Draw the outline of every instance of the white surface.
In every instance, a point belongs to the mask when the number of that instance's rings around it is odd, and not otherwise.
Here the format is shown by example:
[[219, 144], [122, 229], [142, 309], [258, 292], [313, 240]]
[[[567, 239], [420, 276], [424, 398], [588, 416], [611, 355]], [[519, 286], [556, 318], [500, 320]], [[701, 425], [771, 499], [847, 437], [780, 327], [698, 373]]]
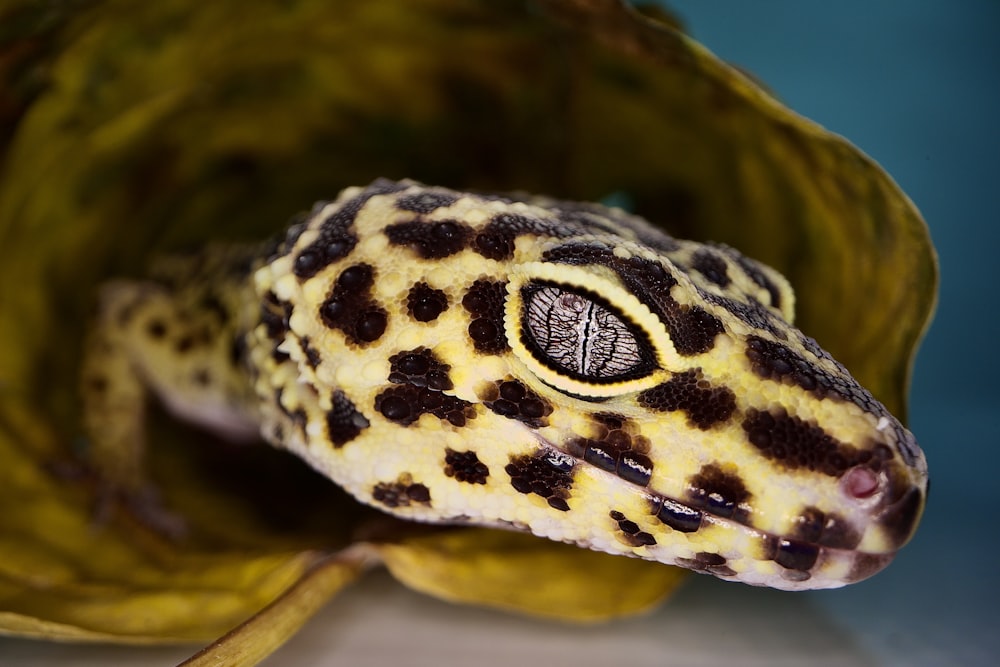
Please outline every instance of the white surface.
[[[346, 665], [365, 667], [389, 665], [474, 665], [478, 667], [534, 665], [606, 666], [620, 664], [639, 667], [647, 665], [781, 667], [864, 667], [877, 665], [805, 595], [753, 588], [696, 575], [669, 603], [647, 616], [594, 626], [574, 626], [519, 617], [494, 611], [452, 605], [410, 592], [380, 572], [336, 598], [298, 635], [264, 663], [267, 667]], [[15, 639], [0, 639], [0, 664], [9, 667], [172, 665], [193, 653], [198, 647], [146, 648], [59, 645]]]

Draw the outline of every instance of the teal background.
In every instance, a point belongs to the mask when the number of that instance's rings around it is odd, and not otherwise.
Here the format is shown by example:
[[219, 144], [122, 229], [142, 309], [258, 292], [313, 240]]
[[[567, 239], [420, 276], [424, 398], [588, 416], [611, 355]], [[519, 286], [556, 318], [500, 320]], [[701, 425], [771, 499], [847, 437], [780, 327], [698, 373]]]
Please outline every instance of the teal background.
[[881, 665], [1000, 665], [1000, 542], [997, 509], [1000, 470], [1000, 357], [997, 353], [1000, 259], [1000, 3], [993, 0], [928, 0], [904, 2], [844, 0], [834, 3], [779, 0], [682, 0], [668, 3], [683, 19], [691, 34], [719, 56], [753, 72], [793, 109], [849, 139], [881, 164], [921, 209], [939, 253], [942, 280], [936, 317], [917, 358], [911, 393], [910, 425], [928, 456], [932, 483], [928, 507], [918, 534], [889, 569], [871, 580], [842, 590], [809, 594], [855, 636]]

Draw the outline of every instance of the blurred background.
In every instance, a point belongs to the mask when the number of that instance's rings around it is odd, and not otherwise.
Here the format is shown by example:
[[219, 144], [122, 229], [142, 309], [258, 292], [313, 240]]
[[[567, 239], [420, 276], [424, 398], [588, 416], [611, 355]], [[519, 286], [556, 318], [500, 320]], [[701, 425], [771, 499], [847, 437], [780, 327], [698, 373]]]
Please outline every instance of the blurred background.
[[[1000, 578], [993, 563], [1000, 550], [995, 506], [1000, 473], [1000, 356], [995, 352], [997, 289], [1000, 285], [1000, 135], [996, 123], [1000, 116], [1000, 4], [993, 0], [932, 0], [898, 3], [843, 0], [837, 3], [805, 3], [788, 0], [679, 0], [668, 3], [695, 37], [715, 53], [755, 74], [792, 108], [849, 139], [882, 164], [923, 212], [940, 255], [942, 280], [938, 313], [918, 358], [911, 392], [910, 425], [928, 454], [934, 486], [920, 532], [890, 568], [873, 579], [843, 590], [790, 595], [695, 577], [673, 601], [651, 615], [589, 629], [535, 621], [483, 610], [455, 607], [411, 593], [382, 575], [371, 578], [336, 600], [266, 665], [382, 665], [387, 663], [509, 665], [513, 663], [594, 665], [625, 661], [632, 665], [1000, 665]], [[7, 665], [173, 664], [191, 653], [189, 648], [78, 647], [0, 639], [0, 663]]]
[[870, 581], [843, 590], [810, 594], [811, 601], [832, 617], [878, 665], [1000, 665], [1000, 578], [994, 564], [1000, 545], [995, 508], [1000, 464], [1000, 357], [990, 352], [996, 338], [996, 289], [1000, 284], [1000, 264], [994, 256], [1000, 246], [1000, 201], [995, 194], [1000, 181], [1000, 63], [1000, 4], [992, 0], [922, 0], [905, 3], [846, 1], [835, 3], [802, 3], [774, 0], [753, 2], [680, 0], [669, 4], [685, 19], [690, 33], [724, 59], [740, 65], [765, 81], [788, 106], [852, 141], [881, 164], [923, 212], [940, 256], [941, 284], [937, 314], [917, 359], [911, 392], [910, 425], [927, 454], [933, 483], [921, 530], [888, 570]]

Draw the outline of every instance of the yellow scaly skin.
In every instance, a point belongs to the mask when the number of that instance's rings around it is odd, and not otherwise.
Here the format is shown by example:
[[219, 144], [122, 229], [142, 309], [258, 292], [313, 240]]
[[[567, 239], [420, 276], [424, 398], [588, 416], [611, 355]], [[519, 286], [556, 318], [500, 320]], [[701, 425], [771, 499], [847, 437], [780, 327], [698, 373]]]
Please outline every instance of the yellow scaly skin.
[[151, 388], [171, 411], [233, 438], [260, 437], [299, 456], [360, 500], [408, 520], [513, 528], [583, 547], [678, 565], [727, 579], [785, 589], [839, 587], [882, 569], [914, 532], [926, 495], [926, 463], [911, 434], [819, 346], [792, 326], [794, 296], [780, 274], [723, 246], [674, 240], [633, 215], [600, 206], [535, 198], [524, 201], [380, 180], [365, 188], [348, 188], [332, 203], [320, 203], [272, 247], [215, 249], [164, 263], [147, 283], [110, 282], [102, 292], [100, 316], [89, 340], [83, 374], [87, 427], [95, 461], [115, 484], [140, 489], [144, 393]]

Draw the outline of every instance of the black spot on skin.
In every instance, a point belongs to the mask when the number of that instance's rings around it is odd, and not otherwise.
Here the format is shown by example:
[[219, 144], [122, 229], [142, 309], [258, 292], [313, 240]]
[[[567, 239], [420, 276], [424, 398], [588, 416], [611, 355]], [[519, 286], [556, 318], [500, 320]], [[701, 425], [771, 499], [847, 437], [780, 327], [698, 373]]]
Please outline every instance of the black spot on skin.
[[398, 353], [390, 357], [390, 372], [387, 380], [396, 384], [408, 384], [418, 387], [424, 387], [437, 391], [443, 391], [453, 389], [453, 384], [449, 376], [450, 366], [440, 361], [429, 349], [421, 347], [413, 350]]
[[503, 380], [496, 383], [496, 396], [491, 400], [483, 401], [487, 408], [499, 415], [525, 423], [537, 429], [547, 424], [547, 417], [552, 411], [551, 404], [523, 385], [519, 380]]
[[799, 541], [837, 549], [855, 549], [863, 536], [843, 518], [835, 514], [827, 514], [814, 507], [808, 507], [796, 518], [793, 530], [790, 536]]
[[799, 341], [804, 348], [811, 354], [818, 359], [821, 359], [829, 361], [834, 361], [831, 355], [823, 349], [815, 339], [799, 332]]
[[725, 386], [715, 387], [705, 380], [700, 369], [695, 369], [675, 374], [670, 380], [640, 393], [637, 398], [640, 405], [653, 410], [670, 412], [680, 410], [686, 413], [689, 423], [704, 431], [728, 421], [736, 409], [735, 394]]
[[879, 516], [879, 523], [885, 531], [891, 543], [897, 548], [903, 545], [910, 537], [921, 512], [923, 495], [919, 489], [913, 487], [907, 491], [886, 510]]
[[709, 351], [714, 347], [714, 341], [716, 336], [724, 331], [723, 323], [717, 318], [698, 306], [681, 305], [673, 319], [672, 326], [668, 325], [671, 331], [672, 340], [678, 353], [683, 356], [690, 356]]
[[774, 561], [786, 569], [807, 572], [815, 565], [819, 554], [819, 547], [794, 540], [778, 539], [777, 552], [774, 557]]
[[762, 304], [751, 297], [747, 303], [731, 298], [701, 291], [700, 296], [707, 301], [723, 308], [749, 326], [754, 329], [766, 331], [777, 338], [783, 340], [788, 339], [784, 328], [777, 323], [777, 317]]
[[448, 307], [448, 298], [445, 292], [431, 287], [425, 283], [419, 281], [408, 291], [406, 302], [408, 312], [413, 319], [420, 322], [429, 322], [438, 318]]
[[599, 244], [568, 243], [548, 251], [542, 257], [546, 261], [580, 265], [591, 264], [603, 265], [613, 269], [628, 288], [635, 295], [657, 315], [667, 329], [677, 352], [682, 356], [691, 356], [707, 352], [714, 347], [715, 337], [725, 330], [720, 319], [700, 307], [680, 303], [670, 296], [670, 288], [677, 284], [677, 280], [661, 263], [635, 256], [626, 259], [614, 255], [613, 249]]
[[377, 395], [374, 403], [375, 409], [388, 419], [403, 426], [408, 426], [417, 421], [422, 414], [431, 414], [440, 419], [445, 420], [457, 427], [465, 426], [466, 422], [475, 417], [475, 408], [471, 403], [426, 387], [421, 387], [410, 384], [401, 384], [387, 388]]
[[755, 261], [748, 258], [734, 250], [730, 249], [726, 249], [729, 256], [738, 263], [740, 267], [754, 283], [762, 287], [768, 292], [770, 299], [770, 305], [774, 308], [781, 309], [781, 293], [777, 285], [769, 278]]
[[513, 257], [515, 239], [520, 235], [531, 234], [560, 238], [579, 234], [581, 230], [576, 226], [568, 226], [555, 221], [508, 213], [500, 213], [493, 218], [480, 232], [473, 241], [473, 249], [485, 258], [501, 261]]
[[[290, 218], [283, 238], [276, 240], [271, 247], [268, 262], [273, 261], [279, 257], [288, 254], [304, 231], [308, 228], [308, 223], [309, 215], [302, 213], [298, 213]], [[316, 201], [313, 206], [313, 211], [319, 211], [330, 202], [326, 201]]]
[[391, 508], [408, 507], [414, 504], [429, 505], [431, 498], [429, 489], [425, 485], [411, 482], [408, 475], [402, 475], [399, 480], [392, 482], [381, 482], [375, 485], [372, 490], [372, 498], [387, 507]]
[[440, 208], [445, 208], [450, 206], [458, 200], [458, 196], [444, 192], [430, 191], [424, 191], [413, 194], [402, 195], [396, 200], [395, 205], [397, 209], [423, 214], [428, 214]]
[[192, 381], [197, 385], [201, 387], [208, 387], [211, 383], [211, 376], [208, 370], [203, 368], [195, 370], [192, 376]]
[[726, 287], [732, 282], [728, 274], [728, 265], [724, 259], [714, 252], [706, 248], [703, 248], [698, 250], [692, 255], [691, 266], [705, 277], [709, 281], [721, 287]]
[[431, 222], [406, 222], [387, 225], [384, 231], [392, 245], [412, 247], [423, 259], [437, 259], [447, 257], [456, 253], [467, 247], [473, 231], [468, 225], [454, 220]]
[[[308, 418], [304, 410], [300, 407], [291, 410], [283, 401], [284, 392], [282, 388], [277, 388], [274, 394], [274, 402], [282, 412], [293, 424], [300, 432], [304, 433]], [[283, 444], [283, 440], [274, 440], [273, 444]]]
[[512, 488], [523, 494], [535, 494], [547, 500], [548, 504], [555, 509], [562, 511], [569, 511], [568, 500], [573, 482], [573, 464], [571, 460], [554, 453], [542, 451], [536, 454], [511, 457], [510, 462], [504, 469], [510, 477]]
[[737, 475], [725, 471], [715, 464], [707, 464], [696, 474], [689, 479], [688, 484], [687, 495], [692, 506], [701, 509], [721, 518], [730, 518], [741, 523], [746, 523], [750, 509], [747, 504], [750, 495], [742, 481]]
[[648, 486], [654, 467], [652, 461], [647, 454], [649, 443], [645, 438], [629, 433], [626, 422], [617, 416], [605, 415], [596, 415], [597, 429], [597, 438], [575, 438], [566, 442], [566, 450], [569, 454], [601, 469], [615, 474], [626, 481], [639, 486]]
[[223, 325], [227, 323], [230, 318], [230, 314], [216, 294], [207, 293], [202, 295], [198, 302], [198, 309], [203, 312], [210, 313], [214, 316], [218, 324]]
[[88, 391], [98, 395], [103, 394], [108, 390], [108, 379], [102, 375], [95, 375], [87, 379], [86, 384]]
[[260, 318], [265, 327], [267, 336], [273, 341], [281, 342], [290, 328], [289, 321], [293, 308], [291, 304], [280, 300], [273, 291], [269, 291], [264, 296], [261, 302]]
[[654, 498], [652, 502], [652, 513], [660, 521], [674, 530], [685, 533], [695, 532], [700, 528], [703, 516], [702, 512], [677, 502], [664, 498]]
[[618, 536], [627, 544], [633, 547], [652, 546], [657, 544], [655, 537], [649, 533], [641, 530], [635, 522], [630, 520], [621, 512], [612, 510], [609, 514], [612, 520], [616, 522], [618, 528], [622, 533]]
[[318, 367], [321, 361], [321, 356], [318, 350], [312, 347], [310, 339], [308, 336], [303, 336], [299, 339], [299, 343], [307, 364], [309, 367], [314, 369]]
[[509, 349], [504, 330], [504, 305], [506, 297], [506, 283], [479, 279], [471, 285], [463, 298], [462, 304], [472, 317], [468, 329], [468, 333], [477, 351], [490, 354], [498, 354]]
[[357, 437], [365, 429], [369, 427], [370, 423], [356, 408], [353, 402], [340, 390], [332, 392], [332, 406], [326, 415], [327, 428], [329, 440], [338, 449]]
[[349, 341], [356, 344], [366, 344], [378, 340], [386, 329], [388, 317], [386, 311], [371, 298], [371, 288], [373, 284], [374, 272], [369, 264], [356, 264], [345, 269], [340, 274], [330, 294], [319, 308], [319, 316], [326, 326], [343, 331]]
[[230, 364], [234, 367], [242, 367], [246, 363], [247, 357], [247, 345], [245, 337], [241, 335], [237, 335], [231, 340], [229, 358]]
[[883, 554], [868, 554], [859, 552], [854, 555], [855, 560], [850, 572], [845, 578], [845, 583], [853, 583], [870, 577], [885, 568], [893, 559], [895, 553]]
[[177, 339], [174, 346], [176, 352], [180, 354], [187, 353], [195, 347], [196, 339], [194, 335], [190, 334], [186, 334]]
[[359, 212], [373, 196], [395, 192], [407, 187], [397, 183], [380, 179], [353, 198], [347, 201], [327, 217], [320, 227], [319, 235], [315, 241], [300, 251], [293, 263], [292, 271], [299, 279], [307, 279], [312, 277], [331, 263], [347, 257], [356, 245], [358, 239], [352, 228]]
[[851, 467], [864, 464], [875, 470], [880, 470], [885, 458], [891, 457], [891, 453], [884, 446], [871, 449], [859, 449], [836, 440], [817, 425], [789, 415], [783, 408], [772, 412], [749, 409], [741, 425], [750, 442], [767, 458], [792, 469], [807, 469], [831, 476], [838, 477]]
[[[879, 416], [889, 416], [885, 408], [872, 397], [870, 393], [858, 384], [843, 367], [838, 364], [838, 374], [828, 372], [816, 364], [807, 360], [791, 349], [779, 343], [756, 336], [749, 336], [746, 341], [747, 345], [746, 355], [751, 364], [752, 370], [760, 377], [778, 382], [784, 382], [801, 388], [821, 399], [830, 397], [853, 403], [866, 412]], [[824, 354], [822, 358], [829, 360], [829, 355]]]
[[737, 573], [727, 565], [727, 559], [719, 554], [710, 552], [698, 552], [691, 558], [676, 558], [675, 564], [698, 572], [707, 573], [722, 577], [734, 576]]
[[489, 473], [488, 467], [480, 461], [475, 451], [460, 452], [446, 448], [444, 473], [460, 482], [475, 484], [485, 484]]
[[168, 329], [166, 323], [159, 319], [152, 319], [147, 323], [146, 330], [147, 334], [152, 338], [156, 340], [161, 340], [166, 336]]

